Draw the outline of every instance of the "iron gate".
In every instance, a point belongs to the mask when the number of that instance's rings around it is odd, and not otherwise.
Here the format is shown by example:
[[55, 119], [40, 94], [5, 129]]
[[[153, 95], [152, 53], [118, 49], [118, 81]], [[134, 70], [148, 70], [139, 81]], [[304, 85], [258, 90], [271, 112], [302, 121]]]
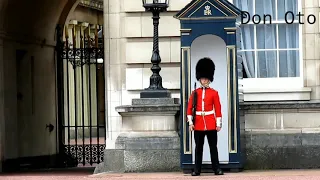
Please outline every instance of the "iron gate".
[[57, 35], [58, 39], [57, 48], [58, 86], [59, 90], [58, 101], [59, 121], [59, 152], [63, 154], [65, 166], [85, 166], [97, 164], [103, 161], [103, 154], [105, 147], [106, 140], [105, 121], [105, 90], [104, 65], [103, 29], [95, 25], [93, 29], [91, 25], [83, 26], [83, 22], [80, 26], [74, 25], [66, 25], [65, 29], [57, 28]]

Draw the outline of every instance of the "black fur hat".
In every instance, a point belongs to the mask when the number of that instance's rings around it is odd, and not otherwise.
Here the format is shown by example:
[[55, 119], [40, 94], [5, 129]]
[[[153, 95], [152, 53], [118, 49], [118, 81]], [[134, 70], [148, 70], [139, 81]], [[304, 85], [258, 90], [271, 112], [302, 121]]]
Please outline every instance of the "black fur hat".
[[215, 65], [213, 61], [210, 58], [206, 57], [201, 59], [197, 62], [196, 69], [196, 79], [199, 81], [200, 78], [208, 78], [212, 83], [214, 75], [215, 71]]

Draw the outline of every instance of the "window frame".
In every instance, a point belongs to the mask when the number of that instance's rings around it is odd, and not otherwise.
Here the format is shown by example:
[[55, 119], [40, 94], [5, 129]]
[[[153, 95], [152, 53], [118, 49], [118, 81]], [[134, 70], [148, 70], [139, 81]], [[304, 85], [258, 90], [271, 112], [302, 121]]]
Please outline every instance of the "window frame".
[[[292, 50], [297, 50], [299, 53], [299, 65], [300, 75], [297, 77], [287, 77], [265, 78], [244, 78], [240, 80], [240, 84], [242, 84], [244, 92], [244, 94], [246, 90], [250, 90], [251, 91], [255, 89], [257, 90], [264, 89], [285, 89], [289, 90], [290, 89], [294, 89], [303, 88], [304, 86], [304, 66], [303, 50], [304, 46], [303, 39], [303, 24], [299, 24], [298, 20], [295, 20], [295, 22], [298, 22], [299, 38], [299, 48], [291, 48], [281, 49], [285, 51]], [[244, 51], [248, 51], [255, 52], [260, 51], [264, 52], [269, 49], [257, 49], [257, 44], [255, 43], [255, 49], [249, 50], [242, 50]], [[272, 20], [273, 25], [274, 24], [285, 24], [285, 20]], [[302, 2], [301, 0], [297, 0], [298, 2], [298, 12], [302, 12]], [[254, 35], [254, 41], [256, 42], [257, 41], [256, 32], [256, 27], [254, 29], [255, 34]], [[277, 51], [280, 49], [279, 47], [279, 41], [278, 41], [277, 46], [277, 49], [273, 49]], [[233, 4], [234, 4], [234, 0], [228, 0]], [[279, 34], [277, 33], [277, 41], [278, 39], [279, 40]], [[261, 20], [262, 24], [257, 24], [260, 26], [264, 24]], [[254, 24], [253, 22], [249, 22], [248, 25], [250, 24]], [[257, 57], [257, 53], [255, 53], [255, 57]], [[258, 59], [255, 59], [255, 65], [257, 60]], [[277, 58], [277, 63], [278, 61], [279, 63], [278, 58]], [[280, 55], [278, 53], [277, 57]], [[279, 73], [279, 70], [276, 72]], [[276, 28], [278, 32], [278, 28]], [[277, 68], [279, 69], [279, 65]], [[304, 23], [304, 18], [303, 21]]]

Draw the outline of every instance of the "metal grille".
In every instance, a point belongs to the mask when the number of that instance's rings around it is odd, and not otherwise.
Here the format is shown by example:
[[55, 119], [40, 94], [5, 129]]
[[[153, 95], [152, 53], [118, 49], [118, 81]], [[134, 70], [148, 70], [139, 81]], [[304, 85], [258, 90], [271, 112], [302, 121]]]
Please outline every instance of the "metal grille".
[[[73, 161], [73, 166], [87, 166], [101, 163], [103, 160], [103, 155], [105, 147], [105, 126], [105, 90], [104, 67], [104, 53], [102, 28], [98, 29], [97, 25], [92, 31], [91, 26], [85, 27], [81, 24], [80, 26], [72, 25], [66, 26], [64, 34], [60, 30], [60, 43], [58, 51], [58, 70], [60, 74], [59, 79], [60, 92], [59, 107], [60, 113], [59, 124], [60, 130], [59, 135], [60, 147], [60, 151], [69, 157], [64, 161]], [[71, 33], [71, 38], [68, 37]], [[69, 164], [70, 162], [65, 162]]]

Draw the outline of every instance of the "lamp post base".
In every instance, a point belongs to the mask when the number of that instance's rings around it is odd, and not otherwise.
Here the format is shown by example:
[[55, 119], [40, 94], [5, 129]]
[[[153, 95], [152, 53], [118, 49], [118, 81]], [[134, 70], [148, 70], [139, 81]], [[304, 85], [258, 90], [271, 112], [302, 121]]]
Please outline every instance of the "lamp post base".
[[148, 90], [147, 89], [143, 90], [140, 94], [140, 98], [171, 98], [171, 93], [170, 91], [165, 89], [163, 90]]

